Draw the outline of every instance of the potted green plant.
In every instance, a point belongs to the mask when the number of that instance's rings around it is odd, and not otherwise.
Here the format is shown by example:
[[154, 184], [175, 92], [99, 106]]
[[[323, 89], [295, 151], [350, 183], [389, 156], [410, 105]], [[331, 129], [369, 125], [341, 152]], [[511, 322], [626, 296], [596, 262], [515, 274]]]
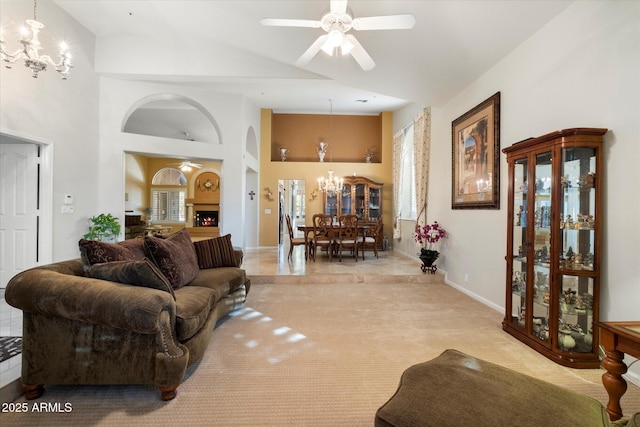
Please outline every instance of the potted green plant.
[[419, 256], [424, 265], [421, 268], [424, 273], [428, 271], [432, 274], [436, 273], [437, 268], [434, 263], [439, 256], [439, 252], [433, 247], [437, 242], [446, 237], [446, 232], [436, 220], [433, 224], [427, 224], [423, 226], [416, 224], [415, 233], [415, 241], [422, 246]]
[[89, 218], [92, 224], [89, 228], [89, 232], [83, 235], [86, 240], [110, 241], [116, 241], [120, 233], [121, 227], [118, 218], [110, 214], [100, 214], [93, 217]]

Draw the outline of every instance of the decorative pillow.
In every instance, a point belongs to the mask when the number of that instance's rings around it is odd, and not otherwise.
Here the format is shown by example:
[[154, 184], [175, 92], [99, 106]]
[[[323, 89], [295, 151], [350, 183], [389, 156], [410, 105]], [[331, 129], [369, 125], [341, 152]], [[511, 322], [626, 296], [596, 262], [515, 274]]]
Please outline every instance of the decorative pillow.
[[197, 276], [199, 268], [197, 258], [191, 238], [187, 230], [184, 228], [178, 232], [172, 234], [165, 238], [160, 238], [153, 236], [144, 236], [144, 247], [148, 258], [151, 259], [169, 281], [174, 290], [179, 288], [191, 282]]
[[224, 236], [200, 241], [194, 242], [195, 251], [196, 251], [199, 268], [203, 269], [221, 267], [237, 267], [237, 263], [234, 250], [231, 241], [231, 233]]
[[97, 264], [92, 265], [88, 272], [89, 277], [131, 285], [151, 288], [169, 292], [175, 301], [175, 295], [170, 283], [162, 273], [152, 262], [145, 258], [143, 261], [119, 261]]
[[145, 258], [144, 245], [144, 241], [141, 237], [116, 243], [109, 243], [92, 240], [80, 239], [79, 246], [85, 272], [94, 264], [111, 262], [116, 261], [123, 261], [142, 260]]

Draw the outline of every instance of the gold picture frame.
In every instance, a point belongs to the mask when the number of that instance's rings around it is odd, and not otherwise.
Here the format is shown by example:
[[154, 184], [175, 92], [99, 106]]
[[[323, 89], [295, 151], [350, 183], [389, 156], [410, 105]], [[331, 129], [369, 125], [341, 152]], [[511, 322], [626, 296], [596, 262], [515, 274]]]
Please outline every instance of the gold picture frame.
[[500, 92], [498, 92], [452, 122], [452, 192], [451, 205], [452, 209], [499, 209], [499, 186], [500, 123]]

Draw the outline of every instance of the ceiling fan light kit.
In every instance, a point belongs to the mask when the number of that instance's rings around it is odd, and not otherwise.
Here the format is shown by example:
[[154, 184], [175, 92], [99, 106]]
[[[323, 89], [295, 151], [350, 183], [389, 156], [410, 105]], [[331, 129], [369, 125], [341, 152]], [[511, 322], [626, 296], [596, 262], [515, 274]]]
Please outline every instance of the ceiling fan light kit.
[[174, 165], [176, 165], [178, 169], [182, 171], [183, 172], [191, 172], [195, 167], [195, 169], [199, 169], [203, 167], [201, 164], [196, 163], [186, 160], [179, 163], [175, 163]]
[[411, 29], [415, 24], [415, 17], [410, 14], [354, 18], [347, 12], [347, 1], [330, 0], [330, 11], [324, 15], [319, 21], [299, 19], [288, 19], [266, 18], [261, 20], [261, 24], [267, 26], [277, 26], [315, 28], [321, 28], [327, 33], [320, 36], [302, 55], [296, 62], [297, 66], [305, 65], [321, 50], [327, 54], [332, 56], [338, 47], [343, 55], [350, 54], [363, 70], [367, 71], [375, 68], [375, 62], [353, 35], [347, 33], [352, 29], [359, 31], [372, 30]]

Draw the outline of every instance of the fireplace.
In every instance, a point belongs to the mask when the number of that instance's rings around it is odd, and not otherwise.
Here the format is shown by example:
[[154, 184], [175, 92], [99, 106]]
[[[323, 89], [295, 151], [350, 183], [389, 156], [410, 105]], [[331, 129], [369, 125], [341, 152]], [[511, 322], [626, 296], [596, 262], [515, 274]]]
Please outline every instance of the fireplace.
[[196, 220], [194, 225], [197, 227], [218, 227], [218, 218], [219, 212], [212, 210], [200, 210], [196, 212]]

